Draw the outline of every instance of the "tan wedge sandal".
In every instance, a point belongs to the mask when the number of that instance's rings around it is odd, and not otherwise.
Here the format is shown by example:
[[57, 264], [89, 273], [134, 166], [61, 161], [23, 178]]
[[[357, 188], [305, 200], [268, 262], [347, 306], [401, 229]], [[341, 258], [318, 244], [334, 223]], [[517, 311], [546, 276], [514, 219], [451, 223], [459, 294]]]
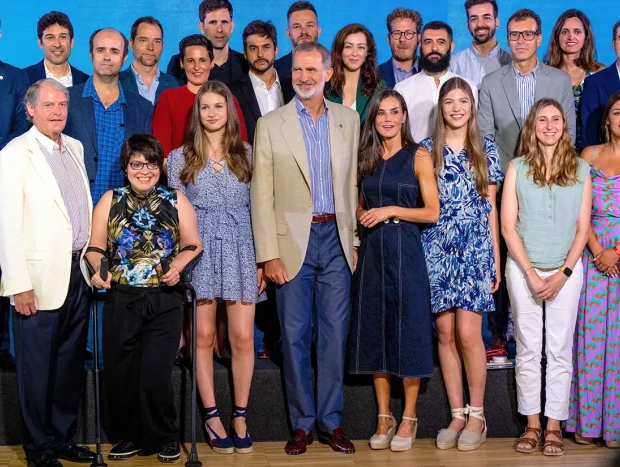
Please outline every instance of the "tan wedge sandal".
[[457, 444], [457, 449], [461, 451], [469, 451], [477, 449], [486, 441], [487, 433], [487, 427], [483, 407], [472, 407], [468, 405], [466, 407], [469, 417], [473, 417], [483, 421], [484, 425], [482, 432], [476, 432], [465, 429], [460, 434]]
[[[447, 428], [439, 431], [436, 441], [437, 448], [442, 450], [454, 448], [456, 445], [461, 434], [463, 430], [457, 431]], [[451, 409], [452, 420], [453, 419], [457, 418], [467, 423], [468, 408], [457, 408], [455, 409]]]

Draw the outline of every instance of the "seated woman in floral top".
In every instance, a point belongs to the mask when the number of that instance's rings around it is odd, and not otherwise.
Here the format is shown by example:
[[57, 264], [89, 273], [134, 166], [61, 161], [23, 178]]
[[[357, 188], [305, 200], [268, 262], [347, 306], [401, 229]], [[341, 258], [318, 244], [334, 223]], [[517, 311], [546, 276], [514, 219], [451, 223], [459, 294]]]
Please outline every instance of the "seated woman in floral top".
[[[153, 136], [137, 134], [127, 139], [122, 146], [120, 162], [130, 184], [105, 193], [94, 210], [92, 232], [87, 258], [96, 271], [92, 279], [95, 287], [108, 289], [104, 311], [103, 348], [106, 370], [106, 389], [113, 434], [119, 441], [109, 453], [109, 459], [125, 459], [140, 453], [147, 455], [157, 452], [159, 461], [170, 462], [180, 459], [179, 432], [176, 423], [171, 377], [183, 320], [182, 293], [174, 287], [179, 281], [181, 272], [202, 249], [195, 211], [183, 193], [157, 184], [163, 167], [164, 156], [161, 144]], [[104, 282], [100, 276], [100, 263], [103, 256], [108, 259], [110, 273]], [[163, 273], [162, 262], [169, 263], [169, 271]]]

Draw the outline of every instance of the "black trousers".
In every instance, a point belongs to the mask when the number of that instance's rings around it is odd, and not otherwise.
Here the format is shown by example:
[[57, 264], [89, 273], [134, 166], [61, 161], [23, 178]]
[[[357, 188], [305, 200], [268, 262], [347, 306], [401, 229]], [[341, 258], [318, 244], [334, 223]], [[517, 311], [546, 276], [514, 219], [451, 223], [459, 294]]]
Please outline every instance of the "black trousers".
[[14, 311], [14, 333], [16, 357], [18, 390], [25, 431], [25, 441], [24, 448], [27, 458], [32, 459], [45, 455], [49, 455], [72, 444], [76, 431], [76, 422], [84, 381], [84, 366], [91, 292], [82, 274], [79, 260], [72, 262], [68, 294], [62, 306], [56, 310], [40, 310], [33, 316], [24, 316]]
[[103, 347], [105, 371], [105, 385], [113, 436], [117, 440], [130, 440], [140, 446], [143, 454], [151, 454], [160, 450], [162, 445], [179, 439], [171, 376], [183, 323], [182, 294], [175, 288], [113, 286], [108, 292], [103, 311]]

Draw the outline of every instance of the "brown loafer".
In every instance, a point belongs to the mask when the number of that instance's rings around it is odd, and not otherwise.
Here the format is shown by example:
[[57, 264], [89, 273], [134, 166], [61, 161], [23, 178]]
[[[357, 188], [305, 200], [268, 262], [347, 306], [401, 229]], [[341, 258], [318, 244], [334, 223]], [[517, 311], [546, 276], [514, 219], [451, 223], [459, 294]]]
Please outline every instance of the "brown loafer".
[[341, 453], [347, 454], [351, 454], [355, 452], [355, 449], [353, 444], [346, 436], [340, 427], [335, 429], [332, 433], [319, 433], [319, 441], [330, 446], [334, 451]]
[[312, 444], [313, 440], [312, 433], [307, 433], [301, 429], [297, 429], [293, 434], [292, 438], [288, 440], [286, 444], [284, 449], [287, 455], [299, 455], [305, 453], [308, 445]]

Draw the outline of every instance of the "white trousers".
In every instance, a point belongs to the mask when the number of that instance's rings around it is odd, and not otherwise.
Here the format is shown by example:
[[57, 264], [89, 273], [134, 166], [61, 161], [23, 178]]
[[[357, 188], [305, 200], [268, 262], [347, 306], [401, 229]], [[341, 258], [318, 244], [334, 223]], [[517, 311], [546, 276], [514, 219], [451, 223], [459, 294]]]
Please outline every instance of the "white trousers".
[[[506, 266], [506, 280], [515, 324], [517, 348], [516, 355], [516, 376], [518, 403], [518, 411], [524, 415], [533, 415], [541, 413], [541, 365], [543, 334], [543, 301], [539, 299], [531, 289], [524, 274], [514, 260], [509, 257]], [[578, 261], [572, 274], [554, 300], [545, 302], [546, 371], [545, 406], [544, 415], [552, 419], [563, 420], [568, 418], [569, 395], [572, 373], [572, 356], [573, 338], [583, 277], [582, 261]], [[536, 270], [539, 276], [543, 279], [552, 275], [559, 270]]]

